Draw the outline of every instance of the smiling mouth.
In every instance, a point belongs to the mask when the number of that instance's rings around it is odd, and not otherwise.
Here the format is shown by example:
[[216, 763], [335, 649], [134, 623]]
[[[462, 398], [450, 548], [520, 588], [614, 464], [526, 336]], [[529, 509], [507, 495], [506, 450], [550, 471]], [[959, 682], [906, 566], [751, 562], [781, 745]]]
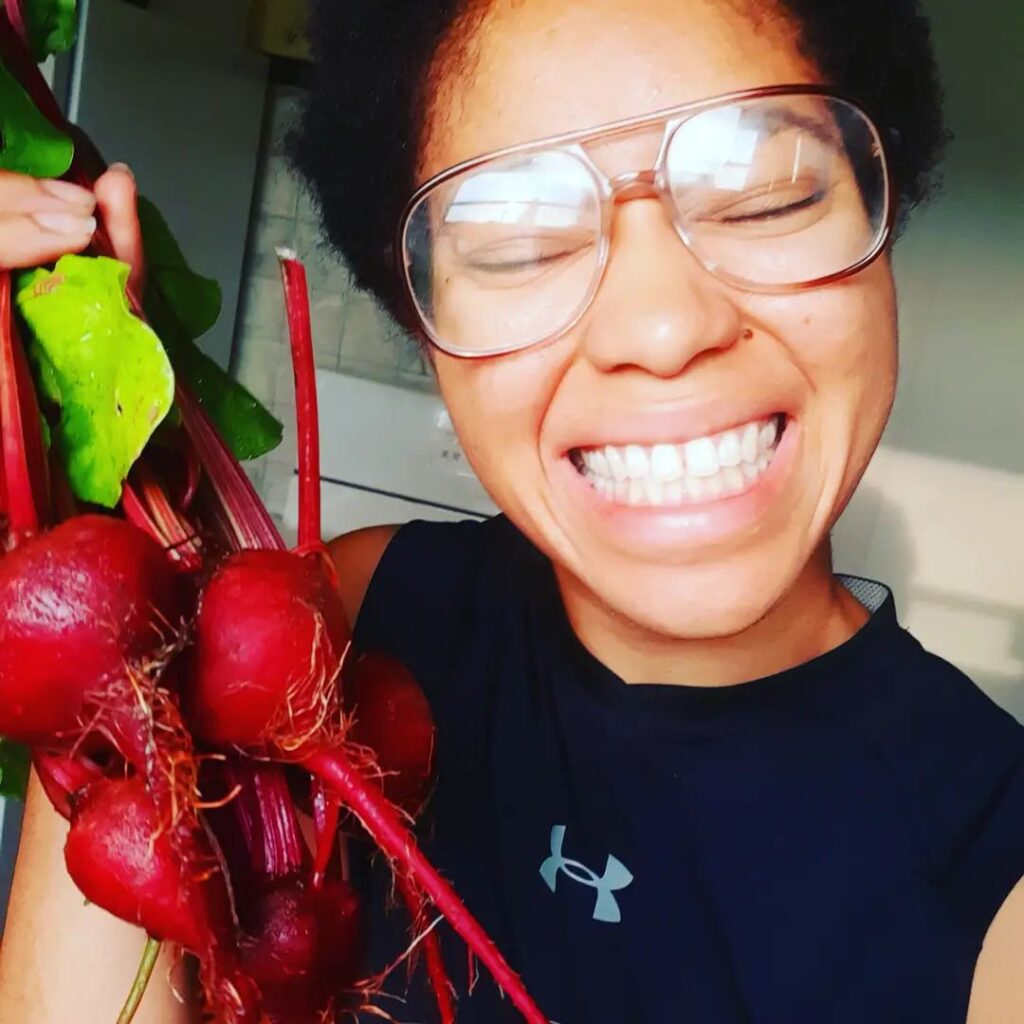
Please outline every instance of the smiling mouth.
[[578, 472], [603, 499], [613, 504], [634, 506], [671, 507], [703, 503], [741, 494], [753, 488], [771, 466], [787, 423], [785, 414], [779, 414], [749, 422], [718, 434], [693, 439], [681, 444], [667, 442], [650, 445], [632, 444], [574, 448], [568, 457]]

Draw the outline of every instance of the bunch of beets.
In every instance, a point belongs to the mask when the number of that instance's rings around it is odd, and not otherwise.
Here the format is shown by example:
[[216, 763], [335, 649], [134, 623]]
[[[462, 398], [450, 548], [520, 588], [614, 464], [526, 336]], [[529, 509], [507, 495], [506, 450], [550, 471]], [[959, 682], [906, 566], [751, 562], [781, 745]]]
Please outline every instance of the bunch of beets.
[[[384, 1015], [372, 1002], [384, 979], [364, 975], [360, 900], [346, 879], [345, 832], [361, 829], [386, 858], [410, 917], [410, 969], [422, 959], [444, 1024], [455, 1020], [454, 998], [430, 916], [432, 907], [460, 935], [528, 1022], [544, 1024], [545, 1018], [475, 919], [420, 851], [409, 827], [426, 802], [431, 784], [434, 730], [427, 701], [407, 669], [383, 655], [355, 654], [334, 564], [321, 540], [316, 393], [304, 270], [289, 253], [281, 254], [296, 383], [300, 489], [299, 544], [288, 551], [241, 468], [185, 385], [177, 384], [175, 421], [144, 451], [125, 482], [121, 503], [112, 514], [79, 506], [56, 457], [43, 443], [36, 392], [14, 318], [10, 273], [0, 275], [0, 735], [31, 746], [35, 770], [53, 806], [70, 822], [65, 852], [69, 874], [87, 899], [149, 934], [149, 970], [159, 943], [167, 941], [197, 958], [205, 1012], [222, 1024], [307, 1024], [334, 1021], [362, 1007]], [[42, 111], [63, 131], [72, 132], [27, 52], [8, 30], [2, 53]], [[68, 179], [89, 187], [105, 168], [81, 136]], [[119, 1020], [130, 1020], [146, 981], [144, 971]], [[92, 252], [113, 255], [101, 225]]]

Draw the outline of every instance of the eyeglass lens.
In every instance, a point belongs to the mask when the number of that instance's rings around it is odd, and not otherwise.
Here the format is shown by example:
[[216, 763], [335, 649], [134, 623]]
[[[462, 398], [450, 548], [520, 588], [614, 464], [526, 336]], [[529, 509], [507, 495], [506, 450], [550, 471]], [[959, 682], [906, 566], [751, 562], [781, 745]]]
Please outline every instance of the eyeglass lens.
[[[887, 227], [887, 181], [884, 159], [874, 126], [856, 107], [833, 97], [787, 94], [708, 108], [669, 123], [658, 176], [679, 236], [708, 271], [739, 286], [765, 288], [801, 285], [844, 273], [873, 253]], [[526, 347], [561, 333], [585, 309], [600, 282], [611, 224], [610, 185], [587, 154], [590, 143], [558, 149], [535, 149], [495, 159], [440, 182], [410, 211], [403, 246], [416, 306], [427, 328], [442, 347], [474, 355]]]

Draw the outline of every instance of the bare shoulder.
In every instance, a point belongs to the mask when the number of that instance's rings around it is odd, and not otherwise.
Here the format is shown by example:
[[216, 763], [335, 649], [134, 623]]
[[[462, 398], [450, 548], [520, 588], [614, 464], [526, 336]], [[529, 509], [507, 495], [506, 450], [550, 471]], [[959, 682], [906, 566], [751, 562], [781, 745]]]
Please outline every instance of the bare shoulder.
[[1008, 1024], [1015, 1021], [1024, 1021], [1024, 896], [1024, 879], [1022, 879], [1007, 898], [989, 929], [979, 958], [974, 978], [967, 1024]]
[[341, 535], [328, 544], [328, 550], [337, 569], [341, 594], [350, 622], [354, 623], [374, 573], [389, 543], [399, 528], [398, 524], [365, 528]]

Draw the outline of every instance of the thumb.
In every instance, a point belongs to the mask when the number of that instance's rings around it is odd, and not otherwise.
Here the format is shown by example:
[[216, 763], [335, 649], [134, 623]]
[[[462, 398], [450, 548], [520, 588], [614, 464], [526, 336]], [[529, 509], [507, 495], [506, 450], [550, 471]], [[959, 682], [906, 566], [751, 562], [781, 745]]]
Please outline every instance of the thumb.
[[99, 215], [106, 230], [117, 258], [131, 266], [129, 286], [140, 300], [145, 284], [145, 259], [137, 208], [137, 193], [135, 180], [131, 171], [125, 164], [115, 163], [97, 180], [94, 187]]

